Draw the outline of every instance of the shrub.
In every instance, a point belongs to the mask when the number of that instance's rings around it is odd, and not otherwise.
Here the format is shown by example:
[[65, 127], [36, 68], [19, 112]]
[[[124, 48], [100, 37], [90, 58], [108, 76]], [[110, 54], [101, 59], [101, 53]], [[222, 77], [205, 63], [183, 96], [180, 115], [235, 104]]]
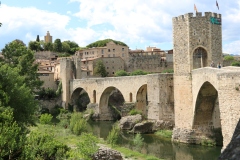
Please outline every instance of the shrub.
[[70, 120], [70, 130], [71, 130], [73, 134], [79, 135], [83, 132], [86, 131], [87, 127], [87, 121], [84, 119], [82, 114], [80, 113], [73, 113]]
[[77, 148], [80, 153], [81, 156], [82, 154], [82, 158], [86, 159], [87, 160], [91, 160], [93, 155], [98, 151], [99, 147], [100, 146], [97, 146], [98, 139], [94, 136], [92, 134], [84, 133], [80, 136], [79, 144], [78, 142], [77, 147]]
[[26, 145], [24, 146], [23, 153], [23, 159], [62, 159], [66, 158], [66, 154], [69, 149], [67, 146], [61, 143], [54, 139], [55, 138], [53, 134], [46, 133], [42, 134], [41, 134], [37, 132], [32, 132], [28, 138], [27, 139]]
[[62, 107], [58, 105], [55, 105], [54, 108], [50, 109], [50, 113], [53, 117], [57, 117], [60, 113], [60, 110]]
[[114, 124], [113, 127], [109, 133], [107, 137], [107, 143], [110, 144], [112, 145], [110, 146], [115, 146], [118, 142], [120, 133], [120, 129], [118, 125], [116, 124]]
[[123, 70], [119, 70], [115, 72], [115, 76], [117, 77], [122, 76], [128, 76], [128, 73], [125, 71]]
[[240, 62], [239, 61], [235, 61], [231, 63], [231, 66], [235, 66], [239, 67], [240, 66]]
[[224, 56], [224, 60], [229, 61], [234, 60], [234, 57], [230, 55], [226, 55], [228, 56]]
[[206, 139], [201, 141], [201, 145], [206, 146], [216, 146], [216, 142], [214, 140], [210, 139]]
[[127, 114], [132, 115], [142, 114], [142, 112], [138, 110], [134, 109], [130, 110], [131, 111]]
[[171, 138], [172, 136], [172, 131], [170, 130], [160, 130], [155, 133], [155, 134], [159, 136], [167, 138]]
[[130, 76], [143, 75], [149, 74], [151, 72], [147, 72], [140, 70], [137, 70], [133, 71], [131, 74], [130, 72]]
[[40, 123], [43, 124], [51, 124], [51, 121], [53, 117], [51, 114], [49, 114], [45, 113], [47, 114], [42, 114], [40, 117]]

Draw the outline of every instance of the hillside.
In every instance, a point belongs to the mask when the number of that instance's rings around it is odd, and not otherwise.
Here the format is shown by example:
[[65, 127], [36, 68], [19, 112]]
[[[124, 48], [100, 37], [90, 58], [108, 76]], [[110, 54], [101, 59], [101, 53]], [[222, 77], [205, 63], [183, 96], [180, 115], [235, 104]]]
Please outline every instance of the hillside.
[[106, 46], [107, 43], [111, 41], [112, 41], [116, 44], [120, 45], [127, 46], [126, 44], [120, 41], [118, 41], [110, 39], [106, 39], [104, 40], [100, 40], [92, 43], [86, 46], [87, 48], [98, 47], [102, 47]]

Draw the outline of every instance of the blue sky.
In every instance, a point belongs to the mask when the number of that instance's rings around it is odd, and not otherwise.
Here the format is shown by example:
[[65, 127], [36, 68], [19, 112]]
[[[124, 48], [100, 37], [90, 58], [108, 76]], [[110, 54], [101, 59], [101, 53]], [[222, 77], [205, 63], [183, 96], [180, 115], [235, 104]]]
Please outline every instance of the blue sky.
[[240, 0], [229, 1], [225, 0], [218, 0], [220, 10], [217, 9], [215, 0], [148, 0], [85, 0], [1, 0], [0, 13], [0, 22], [4, 23], [0, 29], [0, 50], [8, 43], [15, 39], [23, 40], [27, 45], [29, 41], [36, 39], [39, 34], [41, 41], [48, 30], [54, 39], [59, 38], [63, 41], [68, 40], [74, 41], [83, 47], [95, 41], [108, 38], [122, 41], [128, 45], [132, 49], [144, 49], [148, 46], [154, 46], [166, 50], [173, 48], [172, 41], [172, 17], [176, 17], [190, 12], [194, 12], [194, 3], [199, 12], [216, 12], [222, 14], [223, 53], [240, 54]]

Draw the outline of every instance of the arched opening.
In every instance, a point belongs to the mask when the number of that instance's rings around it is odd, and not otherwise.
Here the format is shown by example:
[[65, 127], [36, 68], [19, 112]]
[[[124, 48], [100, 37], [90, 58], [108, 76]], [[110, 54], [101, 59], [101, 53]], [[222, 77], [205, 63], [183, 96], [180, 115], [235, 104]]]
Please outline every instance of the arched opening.
[[208, 59], [207, 54], [207, 52], [204, 48], [200, 47], [198, 47], [198, 48], [194, 50], [193, 57], [193, 69], [201, 68], [204, 67], [208, 66], [208, 62], [207, 57]]
[[132, 93], [129, 94], [130, 100], [128, 101], [132, 102]]
[[136, 97], [136, 103], [135, 108], [140, 111], [141, 111], [143, 116], [147, 117], [148, 111], [147, 107], [148, 103], [147, 94], [147, 84], [146, 84], [142, 86], [141, 86], [138, 91]]
[[200, 89], [199, 93], [198, 94], [195, 106], [195, 111], [193, 129], [195, 130], [196, 136], [196, 140], [200, 142], [198, 143], [202, 143], [206, 140], [209, 142], [217, 143], [215, 144], [218, 145], [222, 146], [223, 140], [221, 128], [220, 115], [219, 104], [218, 97], [218, 93], [217, 91], [211, 83], [207, 82], [205, 82]]
[[122, 117], [121, 116], [122, 107], [125, 101], [123, 96], [122, 94], [117, 88], [113, 87], [109, 87], [105, 89], [101, 96], [100, 101], [99, 109], [100, 117], [101, 120], [118, 120]]
[[90, 99], [87, 92], [82, 88], [77, 88], [77, 90], [76, 88], [72, 94], [71, 99], [71, 103], [73, 106], [73, 110], [75, 111], [82, 112], [86, 110], [87, 109], [87, 105], [90, 103]]
[[93, 93], [93, 103], [96, 103], [96, 90], [94, 90]]

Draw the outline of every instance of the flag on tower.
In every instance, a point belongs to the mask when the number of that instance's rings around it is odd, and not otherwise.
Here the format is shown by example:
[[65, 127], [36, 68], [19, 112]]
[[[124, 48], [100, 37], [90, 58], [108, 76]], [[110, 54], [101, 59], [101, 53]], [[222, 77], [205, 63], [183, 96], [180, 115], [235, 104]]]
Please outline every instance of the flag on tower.
[[194, 9], [197, 13], [198, 11], [196, 5], [194, 3]]
[[216, 5], [219, 11], [219, 6], [217, 0], [216, 1]]

